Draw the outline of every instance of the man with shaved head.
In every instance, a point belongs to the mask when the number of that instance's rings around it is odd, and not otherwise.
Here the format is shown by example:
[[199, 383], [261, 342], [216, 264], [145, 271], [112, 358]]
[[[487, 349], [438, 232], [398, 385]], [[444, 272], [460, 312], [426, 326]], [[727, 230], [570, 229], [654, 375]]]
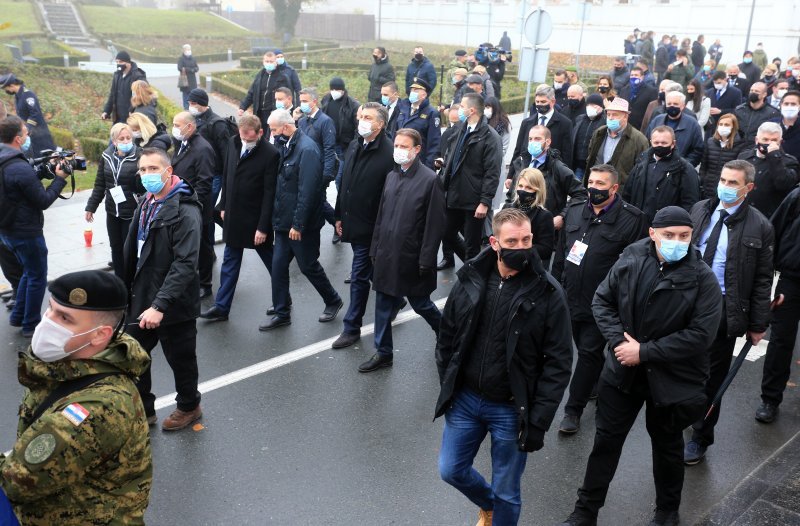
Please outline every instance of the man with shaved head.
[[735, 114], [739, 122], [739, 132], [744, 135], [746, 141], [752, 141], [755, 139], [759, 126], [763, 123], [779, 117], [780, 113], [777, 109], [767, 104], [766, 99], [768, 93], [766, 84], [762, 82], [755, 82], [750, 88], [747, 100], [736, 108]]

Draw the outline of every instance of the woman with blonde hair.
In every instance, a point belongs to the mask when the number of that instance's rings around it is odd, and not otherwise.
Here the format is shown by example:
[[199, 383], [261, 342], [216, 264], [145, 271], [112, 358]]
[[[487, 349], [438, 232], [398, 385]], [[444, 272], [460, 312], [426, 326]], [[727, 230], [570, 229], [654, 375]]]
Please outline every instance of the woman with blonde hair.
[[104, 152], [98, 166], [94, 188], [85, 208], [85, 220], [90, 223], [94, 221], [94, 214], [102, 201], [105, 200], [107, 231], [112, 254], [112, 264], [115, 275], [124, 279], [123, 247], [137, 203], [137, 196], [144, 193], [138, 174], [138, 161], [142, 151], [134, 142], [130, 126], [125, 123], [117, 123], [112, 126], [110, 133], [111, 144]]
[[738, 135], [739, 127], [737, 117], [730, 112], [719, 117], [714, 134], [706, 139], [706, 146], [701, 161], [699, 174], [701, 182], [701, 190], [704, 198], [715, 198], [717, 194], [717, 188], [722, 168], [727, 162], [738, 158], [747, 145], [746, 141]]
[[171, 143], [170, 137], [163, 130], [159, 130], [152, 122], [152, 121], [141, 113], [133, 113], [127, 118], [127, 123], [130, 127], [135, 142], [140, 148], [151, 147], [159, 148], [165, 151], [169, 150]]
[[158, 94], [150, 85], [146, 80], [137, 80], [131, 84], [131, 90], [132, 94], [131, 101], [131, 114], [140, 113], [148, 117], [155, 126], [157, 123], [157, 102]]
[[552, 214], [543, 207], [547, 196], [546, 184], [543, 173], [535, 168], [526, 168], [520, 172], [516, 190], [516, 197], [512, 203], [506, 204], [503, 208], [516, 208], [526, 213], [531, 222], [531, 229], [533, 236], [533, 246], [547, 269], [555, 244], [555, 234]]

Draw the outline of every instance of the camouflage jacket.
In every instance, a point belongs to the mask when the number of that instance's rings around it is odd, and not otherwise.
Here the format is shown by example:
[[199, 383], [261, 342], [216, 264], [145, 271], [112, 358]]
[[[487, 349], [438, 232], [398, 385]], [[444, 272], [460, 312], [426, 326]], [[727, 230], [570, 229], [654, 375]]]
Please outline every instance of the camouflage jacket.
[[[46, 363], [34, 357], [30, 350], [20, 354], [18, 378], [26, 390], [19, 412], [18, 438], [9, 456], [0, 455], [0, 485], [10, 500], [21, 523], [25, 525], [96, 525], [115, 524], [144, 525], [143, 515], [148, 503], [152, 480], [152, 461], [148, 427], [141, 398], [132, 379], [143, 373], [151, 359], [135, 340], [123, 334], [106, 349], [90, 359], [61, 361]], [[110, 372], [125, 373], [106, 377], [57, 401], [35, 421], [30, 420], [39, 405], [61, 382], [92, 374]]]

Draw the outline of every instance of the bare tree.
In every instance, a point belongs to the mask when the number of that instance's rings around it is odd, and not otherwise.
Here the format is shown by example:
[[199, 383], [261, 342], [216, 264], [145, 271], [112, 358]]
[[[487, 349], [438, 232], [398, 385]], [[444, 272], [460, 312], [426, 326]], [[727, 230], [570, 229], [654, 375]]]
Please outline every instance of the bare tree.
[[[295, 28], [300, 12], [304, 0], [268, 0], [275, 13], [275, 22], [276, 32], [287, 33], [294, 36]], [[307, 0], [305, 3], [309, 3]]]

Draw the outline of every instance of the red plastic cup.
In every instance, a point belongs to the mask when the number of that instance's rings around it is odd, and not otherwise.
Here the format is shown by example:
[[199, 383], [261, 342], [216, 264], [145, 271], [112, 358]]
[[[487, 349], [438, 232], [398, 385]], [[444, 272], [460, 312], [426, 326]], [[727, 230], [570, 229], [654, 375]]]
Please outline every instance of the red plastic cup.
[[92, 246], [92, 242], [93, 232], [91, 228], [87, 228], [84, 232], [84, 236], [85, 244], [86, 247], [90, 247]]

